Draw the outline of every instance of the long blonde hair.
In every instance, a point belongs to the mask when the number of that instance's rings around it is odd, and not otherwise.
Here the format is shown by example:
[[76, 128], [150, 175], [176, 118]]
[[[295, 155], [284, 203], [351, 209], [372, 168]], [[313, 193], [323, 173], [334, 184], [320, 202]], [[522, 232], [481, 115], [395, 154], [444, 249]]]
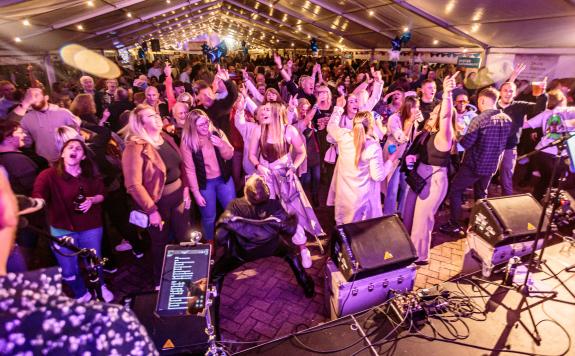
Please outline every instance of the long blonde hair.
[[158, 143], [152, 139], [152, 138], [144, 127], [143, 120], [141, 114], [144, 110], [149, 109], [155, 112], [154, 108], [147, 104], [140, 104], [130, 112], [128, 124], [120, 132], [125, 135], [126, 141], [134, 141], [140, 139], [145, 141], [157, 149], [159, 147]]
[[285, 148], [284, 127], [287, 123], [287, 114], [285, 106], [279, 103], [266, 103], [271, 106], [271, 111], [272, 119], [270, 124], [260, 124], [261, 128], [260, 145], [263, 148], [268, 142], [268, 137], [272, 136], [273, 147], [280, 157], [286, 153]]
[[363, 111], [356, 114], [353, 120], [353, 135], [355, 150], [355, 164], [357, 168], [362, 154], [365, 147], [366, 137], [367, 133], [372, 131], [374, 122], [373, 114], [369, 111]]
[[198, 135], [196, 122], [201, 118], [205, 118], [209, 125], [209, 131], [211, 132], [215, 131], [220, 132], [214, 126], [212, 122], [204, 111], [199, 109], [194, 109], [189, 112], [186, 117], [184, 126], [182, 134], [182, 142], [186, 145], [191, 148], [193, 152], [197, 152], [200, 148], [199, 137]]

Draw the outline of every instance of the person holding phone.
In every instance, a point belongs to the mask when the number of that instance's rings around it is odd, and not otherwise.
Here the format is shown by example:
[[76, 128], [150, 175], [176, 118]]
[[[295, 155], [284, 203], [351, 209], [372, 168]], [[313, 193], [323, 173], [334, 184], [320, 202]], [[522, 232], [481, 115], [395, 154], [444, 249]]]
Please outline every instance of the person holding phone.
[[336, 164], [334, 177], [328, 198], [328, 205], [335, 205], [335, 220], [337, 225], [361, 221], [382, 216], [380, 193], [381, 182], [389, 174], [398, 155], [397, 151], [391, 153], [388, 160], [384, 162], [381, 148], [378, 137], [374, 133], [375, 121], [371, 112], [367, 111], [360, 112], [353, 116], [352, 129], [341, 127], [340, 122], [346, 101], [341, 95], [337, 100], [333, 113], [327, 126], [328, 133], [336, 141], [339, 151], [339, 157]]
[[190, 229], [189, 222], [189, 216], [185, 210], [190, 208], [191, 202], [187, 180], [179, 148], [168, 134], [162, 131], [163, 124], [161, 118], [150, 105], [140, 104], [130, 114], [126, 139], [126, 146], [122, 158], [122, 167], [124, 175], [124, 182], [127, 190], [141, 211], [149, 217], [149, 225], [147, 229], [151, 237], [154, 280], [155, 284], [159, 287], [160, 278], [165, 247], [169, 241], [170, 234], [178, 239], [185, 238]]
[[416, 249], [418, 259], [415, 263], [421, 265], [429, 264], [429, 253], [431, 245], [432, 232], [435, 224], [435, 215], [447, 194], [449, 182], [448, 169], [450, 162], [452, 145], [454, 145], [456, 134], [454, 127], [455, 113], [453, 106], [452, 92], [456, 85], [455, 79], [459, 72], [450, 77], [446, 77], [443, 83], [444, 93], [440, 108], [435, 109], [424, 129], [428, 134], [422, 141], [416, 152], [416, 155], [409, 155], [405, 158], [408, 165], [414, 164], [418, 160], [416, 171], [425, 181], [425, 186], [419, 194], [410, 189], [407, 195], [403, 217], [404, 224], [411, 237]]
[[216, 217], [216, 205], [218, 201], [223, 209], [236, 197], [235, 187], [232, 177], [232, 159], [234, 150], [223, 131], [216, 128], [206, 113], [198, 108], [190, 112], [185, 121], [181, 145], [182, 157], [187, 177], [195, 200], [200, 210], [202, 227], [206, 241], [213, 242]]

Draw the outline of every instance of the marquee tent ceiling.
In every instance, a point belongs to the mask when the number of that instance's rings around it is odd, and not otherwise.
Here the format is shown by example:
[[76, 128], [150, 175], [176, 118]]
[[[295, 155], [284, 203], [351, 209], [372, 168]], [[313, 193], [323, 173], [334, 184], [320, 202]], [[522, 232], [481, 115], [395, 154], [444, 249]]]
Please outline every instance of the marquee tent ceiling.
[[212, 30], [223, 36], [231, 35], [239, 41], [244, 40], [249, 44], [275, 48], [297, 47], [308, 48], [310, 38], [317, 38], [320, 47], [341, 48], [389, 48], [391, 39], [408, 29], [412, 36], [407, 47], [430, 48], [490, 47], [555, 48], [575, 47], [575, 0], [385, 0], [114, 0], [70, 1], [48, 0], [4, 0], [0, 9], [0, 48], [11, 51], [41, 51], [57, 49], [68, 43], [77, 43], [91, 48], [108, 49], [133, 45], [152, 38], [158, 38], [167, 44], [204, 34]]

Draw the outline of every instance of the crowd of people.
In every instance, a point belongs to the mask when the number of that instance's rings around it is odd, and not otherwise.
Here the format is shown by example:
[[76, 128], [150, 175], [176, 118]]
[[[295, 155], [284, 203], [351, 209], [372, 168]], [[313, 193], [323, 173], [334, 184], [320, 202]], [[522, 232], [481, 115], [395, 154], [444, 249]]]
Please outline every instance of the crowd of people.
[[[47, 215], [29, 218], [55, 237], [73, 236], [76, 246], [94, 249], [99, 256], [113, 257], [114, 233], [124, 238], [115, 248], [119, 251], [131, 250], [137, 259], [148, 253], [152, 254], [154, 283], [159, 286], [164, 248], [168, 243], [187, 240], [193, 223], [200, 223], [204, 241], [217, 245], [218, 213], [244, 194], [244, 184], [249, 177], [260, 176], [268, 197], [298, 221], [290, 231], [290, 256], [297, 256], [304, 269], [313, 265], [307, 242], [310, 237], [321, 241], [334, 226], [322, 226], [316, 214], [318, 206], [335, 206], [333, 225], [346, 224], [397, 213], [403, 220], [417, 251], [419, 265], [428, 264], [436, 213], [444, 203], [449, 204], [450, 220], [439, 228], [448, 234], [463, 231], [462, 210], [464, 190], [473, 186], [475, 199], [486, 198], [492, 177], [498, 172], [503, 195], [514, 194], [513, 175], [519, 152], [546, 145], [574, 126], [573, 90], [556, 81], [540, 93], [529, 93], [516, 78], [525, 67], [519, 66], [500, 87], [477, 88], [471, 77], [452, 65], [393, 64], [388, 62], [345, 61], [338, 57], [308, 57], [282, 58], [277, 54], [251, 61], [241, 57], [227, 57], [219, 64], [208, 63], [201, 57], [180, 58], [172, 64], [155, 59], [148, 68], [140, 62], [118, 79], [98, 80], [84, 75], [75, 82], [55, 83], [50, 91], [36, 80], [27, 88], [18, 88], [10, 81], [0, 81], [0, 164], [6, 169], [13, 192], [45, 201]], [[55, 253], [64, 279], [75, 297], [84, 301], [91, 299], [81, 276], [77, 257]], [[18, 253], [13, 253], [9, 270], [29, 269], [37, 239], [33, 231], [22, 227], [17, 236]], [[550, 147], [534, 157], [530, 165], [542, 175], [533, 193], [537, 199], [542, 198], [557, 151]], [[113, 292], [102, 286], [104, 300], [114, 300]], [[134, 215], [145, 216], [144, 222], [134, 223]], [[199, 211], [199, 221], [195, 221], [190, 209]]]

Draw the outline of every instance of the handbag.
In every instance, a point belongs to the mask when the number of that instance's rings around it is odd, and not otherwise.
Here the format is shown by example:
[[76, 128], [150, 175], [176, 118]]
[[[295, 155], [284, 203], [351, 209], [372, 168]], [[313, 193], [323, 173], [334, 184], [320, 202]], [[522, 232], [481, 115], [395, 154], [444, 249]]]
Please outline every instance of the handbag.
[[406, 172], [406, 182], [413, 191], [418, 195], [422, 192], [426, 184], [428, 179], [434, 174], [440, 170], [432, 172], [431, 174], [424, 178], [417, 172], [417, 168], [418, 164], [416, 164], [413, 169]]
[[139, 210], [132, 210], [130, 213], [129, 218], [129, 222], [134, 225], [142, 228], [145, 229], [149, 227], [149, 216], [145, 213]]

